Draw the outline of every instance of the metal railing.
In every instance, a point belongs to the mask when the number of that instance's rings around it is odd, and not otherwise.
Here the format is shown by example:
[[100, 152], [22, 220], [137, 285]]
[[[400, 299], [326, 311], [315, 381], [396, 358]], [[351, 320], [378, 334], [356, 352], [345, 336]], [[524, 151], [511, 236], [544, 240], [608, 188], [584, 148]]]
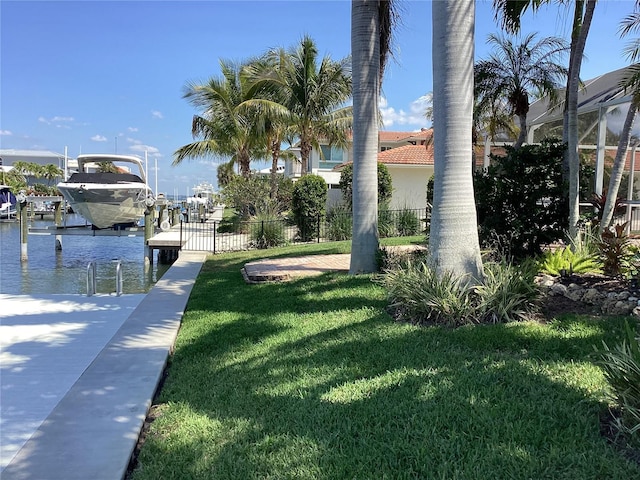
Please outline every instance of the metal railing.
[[[296, 223], [283, 219], [270, 219], [246, 221], [229, 221], [211, 220], [191, 216], [188, 221], [183, 217], [180, 222], [180, 242], [183, 250], [206, 251], [216, 253], [228, 251], [237, 251], [258, 248], [266, 248], [289, 244], [316, 243], [351, 239], [353, 221], [351, 212], [330, 212], [326, 217], [309, 218]], [[425, 209], [384, 210], [379, 212], [378, 227], [380, 237], [405, 236], [419, 235], [425, 233], [429, 219], [429, 210]]]
[[[95, 260], [88, 263], [86, 271], [86, 295], [89, 297], [97, 293], [97, 266]], [[123, 280], [122, 265], [120, 260], [117, 260], [115, 270], [115, 293], [117, 296], [121, 296], [123, 292]]]

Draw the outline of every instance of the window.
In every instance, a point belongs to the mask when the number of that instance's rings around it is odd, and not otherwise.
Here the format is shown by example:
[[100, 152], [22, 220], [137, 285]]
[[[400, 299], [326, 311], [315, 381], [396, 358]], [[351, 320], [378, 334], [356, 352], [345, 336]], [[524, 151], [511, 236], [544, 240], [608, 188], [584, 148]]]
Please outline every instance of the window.
[[320, 158], [319, 167], [321, 169], [331, 169], [337, 165], [343, 162], [344, 154], [343, 150], [335, 147], [331, 147], [328, 145], [321, 145], [322, 157]]

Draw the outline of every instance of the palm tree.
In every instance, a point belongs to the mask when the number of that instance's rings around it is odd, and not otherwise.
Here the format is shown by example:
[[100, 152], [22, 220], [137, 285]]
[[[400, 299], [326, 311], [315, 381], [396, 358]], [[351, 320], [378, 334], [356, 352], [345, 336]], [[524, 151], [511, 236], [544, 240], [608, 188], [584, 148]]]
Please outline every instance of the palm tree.
[[58, 178], [62, 177], [63, 171], [57, 166], [53, 164], [48, 164], [44, 166], [42, 174], [47, 181], [50, 186], [53, 181]]
[[377, 174], [378, 134], [378, 102], [384, 69], [389, 51], [393, 24], [396, 18], [393, 1], [355, 0], [352, 2], [351, 31], [353, 94], [353, 169], [352, 192], [353, 229], [350, 274], [375, 272], [377, 268], [376, 255], [378, 248], [377, 208], [378, 202]]
[[528, 34], [518, 45], [505, 36], [490, 34], [487, 42], [495, 47], [490, 57], [477, 63], [474, 70], [476, 95], [479, 110], [487, 110], [501, 100], [505, 101], [509, 106], [512, 114], [519, 118], [520, 130], [514, 149], [519, 149], [526, 139], [527, 131], [526, 121], [531, 97], [549, 96], [552, 102], [555, 101], [556, 91], [561, 81], [567, 77], [567, 68], [559, 63], [561, 54], [567, 50], [564, 40], [556, 37], [548, 37], [536, 42], [536, 34]]
[[473, 189], [471, 161], [472, 155], [473, 93], [473, 68], [475, 7], [474, 0], [433, 1], [433, 29], [434, 129], [434, 202], [431, 223], [429, 246], [430, 262], [439, 276], [449, 272], [459, 276], [466, 275], [469, 282], [481, 282], [483, 271], [479, 245], [476, 212]]
[[265, 64], [274, 66], [253, 77], [254, 89], [271, 92], [271, 113], [277, 112], [284, 117], [288, 117], [288, 122], [299, 142], [302, 165], [302, 174], [307, 174], [311, 150], [315, 148], [319, 151], [319, 139], [325, 139], [335, 146], [346, 146], [348, 130], [351, 126], [352, 116], [352, 108], [343, 106], [351, 96], [351, 83], [350, 60], [346, 58], [336, 62], [326, 55], [318, 65], [318, 50], [311, 37], [305, 36], [297, 48], [288, 51], [281, 48], [266, 53]]
[[[579, 206], [579, 171], [580, 167], [578, 151], [578, 126], [577, 103], [578, 91], [580, 84], [580, 70], [587, 39], [597, 0], [575, 0], [575, 4], [572, 28], [568, 75], [565, 99], [563, 129], [563, 140], [567, 145], [567, 150], [564, 169], [569, 185], [569, 239], [576, 239], [578, 234]], [[535, 11], [543, 2], [548, 4], [549, 0], [522, 0], [518, 1], [506, 0], [494, 0], [494, 8], [497, 17], [501, 16], [502, 24], [509, 32], [516, 33], [520, 30], [520, 16], [530, 7]]]
[[186, 86], [184, 96], [192, 105], [203, 110], [202, 115], [194, 115], [192, 123], [192, 135], [199, 140], [179, 148], [174, 154], [173, 165], [178, 165], [186, 158], [200, 158], [214, 155], [231, 157], [231, 161], [239, 166], [241, 174], [247, 178], [250, 174], [250, 162], [252, 158], [259, 158], [265, 156], [264, 144], [256, 128], [257, 122], [255, 110], [246, 108], [245, 102], [251, 99], [255, 93], [250, 83], [242, 74], [242, 67], [222, 60], [220, 64], [222, 76], [218, 78], [212, 78], [203, 85], [191, 83]]

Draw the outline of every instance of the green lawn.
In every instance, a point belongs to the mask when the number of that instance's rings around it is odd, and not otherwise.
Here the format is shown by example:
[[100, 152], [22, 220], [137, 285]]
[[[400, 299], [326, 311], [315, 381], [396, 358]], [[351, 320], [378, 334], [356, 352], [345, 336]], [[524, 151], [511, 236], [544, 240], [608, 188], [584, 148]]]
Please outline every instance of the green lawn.
[[593, 319], [575, 316], [556, 320], [547, 325], [524, 323], [449, 329], [395, 323], [385, 311], [385, 294], [368, 276], [353, 277], [337, 273], [280, 284], [246, 285], [239, 271], [245, 262], [264, 256], [347, 252], [348, 242], [221, 255], [209, 258], [194, 288], [155, 412], [159, 415], [146, 438], [133, 479], [482, 479], [640, 479], [640, 468], [623, 457], [599, 435], [599, 414], [606, 409], [602, 371], [592, 363], [593, 345], [616, 342], [624, 327], [622, 318]]

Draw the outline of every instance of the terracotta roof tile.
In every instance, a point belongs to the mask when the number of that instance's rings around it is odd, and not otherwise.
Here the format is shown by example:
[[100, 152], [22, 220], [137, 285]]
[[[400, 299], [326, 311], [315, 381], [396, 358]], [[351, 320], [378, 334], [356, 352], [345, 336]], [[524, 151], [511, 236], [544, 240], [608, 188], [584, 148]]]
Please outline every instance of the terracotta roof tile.
[[434, 129], [423, 129], [420, 131], [403, 132], [393, 131], [379, 131], [378, 133], [380, 142], [392, 142], [409, 141], [424, 140], [431, 137]]
[[410, 144], [380, 152], [378, 155], [378, 161], [385, 164], [402, 165], [433, 165], [433, 149], [430, 145], [428, 149], [423, 145], [412, 145]]

